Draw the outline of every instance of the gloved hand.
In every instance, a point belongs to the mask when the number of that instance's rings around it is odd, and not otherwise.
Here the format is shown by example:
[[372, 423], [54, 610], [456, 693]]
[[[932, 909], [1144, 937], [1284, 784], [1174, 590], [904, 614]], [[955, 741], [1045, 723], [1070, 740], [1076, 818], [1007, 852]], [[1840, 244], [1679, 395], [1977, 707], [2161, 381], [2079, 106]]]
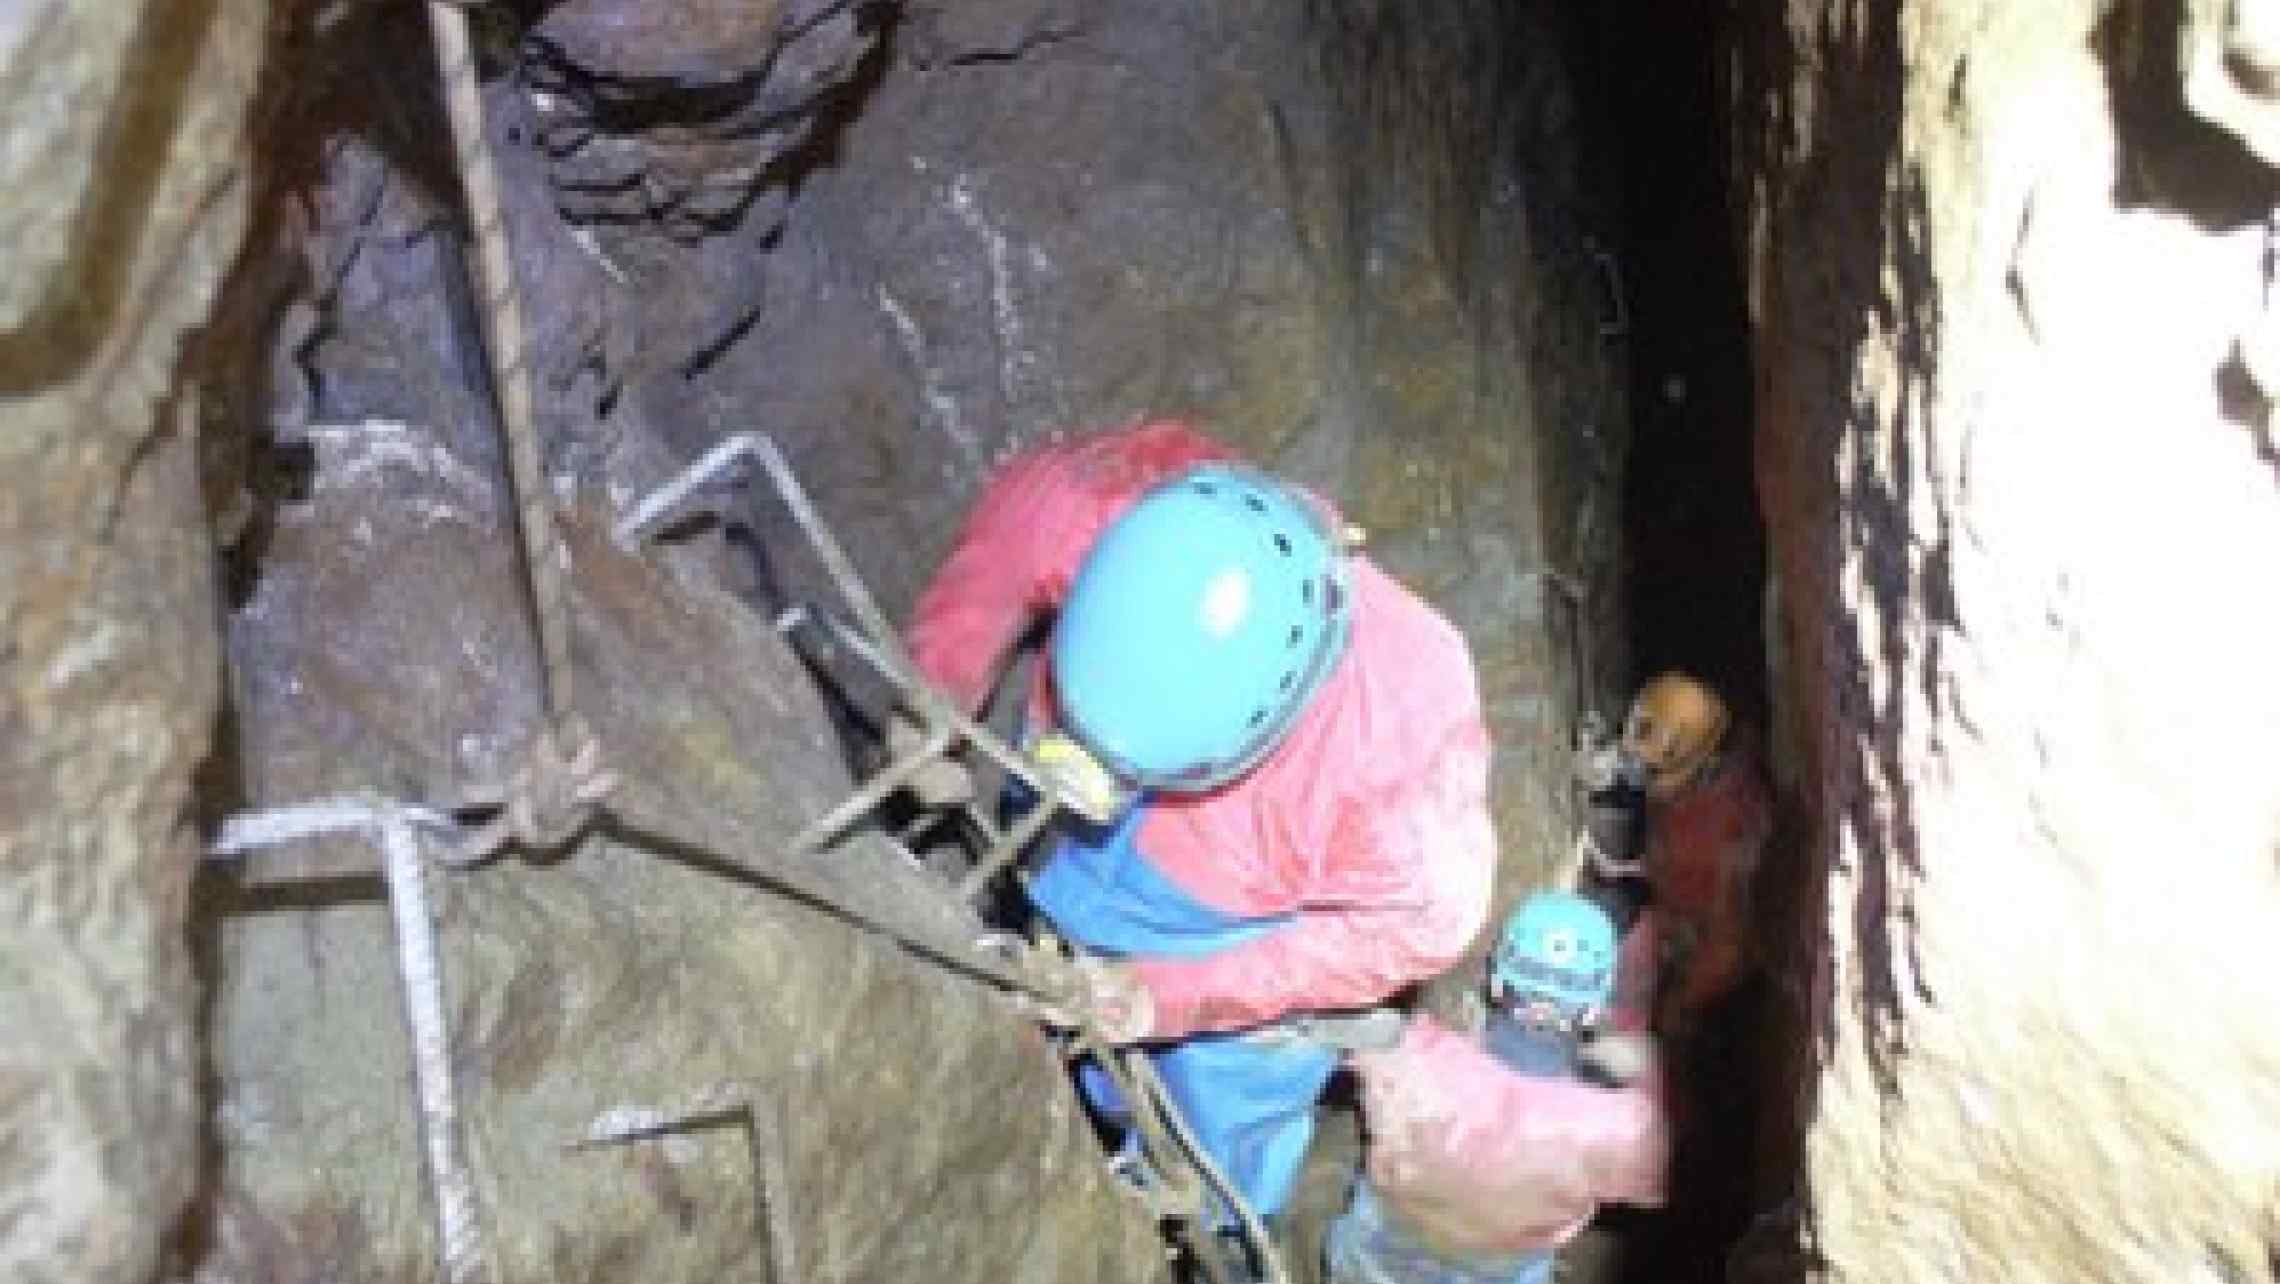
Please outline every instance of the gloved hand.
[[1618, 1087], [1629, 1086], [1647, 1077], [1659, 1061], [1659, 1051], [1655, 1037], [1645, 1033], [1602, 1031], [1582, 1043], [1577, 1052], [1578, 1061], [1582, 1068], [1605, 1083]]
[[[909, 780], [906, 786], [920, 805], [930, 811], [966, 804], [974, 798], [975, 788], [972, 772], [963, 762], [942, 755], [924, 765]], [[891, 760], [899, 760], [919, 750], [926, 740], [926, 732], [916, 717], [899, 707], [889, 717], [885, 734], [886, 747]]]
[[1013, 938], [993, 937], [984, 943], [1009, 959], [1031, 984], [1048, 993], [1067, 996], [1063, 1002], [1050, 1002], [1024, 995], [1018, 1004], [1044, 1024], [1073, 1030], [1088, 1023], [1110, 1045], [1142, 1041], [1154, 1028], [1153, 997], [1129, 964], [1088, 955], [1069, 957], [1056, 948], [1032, 946]]
[[1635, 772], [1627, 753], [1596, 712], [1585, 712], [1579, 723], [1576, 746], [1571, 759], [1571, 776], [1587, 795], [1608, 792]]
[[1085, 955], [1076, 961], [1076, 971], [1081, 983], [1081, 1002], [1102, 1038], [1113, 1044], [1137, 1043], [1153, 1030], [1155, 1013], [1152, 995], [1129, 964]]

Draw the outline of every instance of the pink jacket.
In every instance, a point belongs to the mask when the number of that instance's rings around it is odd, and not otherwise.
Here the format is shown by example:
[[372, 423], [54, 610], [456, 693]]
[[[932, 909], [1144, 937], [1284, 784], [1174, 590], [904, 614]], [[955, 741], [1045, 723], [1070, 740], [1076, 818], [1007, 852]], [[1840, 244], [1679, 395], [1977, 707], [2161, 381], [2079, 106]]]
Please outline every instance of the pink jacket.
[[1655, 1207], [1662, 1203], [1669, 1148], [1659, 1069], [1631, 1087], [1613, 1091], [1574, 1080], [1526, 1076], [1508, 1069], [1477, 1042], [1424, 1016], [1412, 1021], [1397, 1049], [1355, 1056], [1370, 1137], [1368, 1173], [1382, 1200], [1403, 1225], [1438, 1253], [1459, 1260], [1493, 1259], [1558, 1247], [1574, 1236], [1604, 1201]]
[[[1300, 1009], [1364, 1006], [1445, 969], [1462, 955], [1485, 918], [1496, 853], [1486, 796], [1489, 748], [1469, 649], [1449, 622], [1362, 557], [1355, 558], [1353, 635], [1348, 651], [1285, 741], [1248, 775], [1207, 795], [1160, 795], [1142, 821], [1137, 844], [1158, 871], [1205, 905], [1241, 915], [1293, 914], [1288, 926], [1200, 959], [1140, 959], [1135, 969], [1154, 999], [1155, 1037], [1249, 1027]], [[1179, 421], [1157, 421], [1038, 448], [1010, 462], [985, 488], [941, 569], [919, 598], [908, 640], [918, 667], [968, 709], [978, 708], [1007, 653], [1037, 614], [1057, 607], [1099, 531], [1151, 483], [1196, 462], [1233, 457], [1228, 449]]]

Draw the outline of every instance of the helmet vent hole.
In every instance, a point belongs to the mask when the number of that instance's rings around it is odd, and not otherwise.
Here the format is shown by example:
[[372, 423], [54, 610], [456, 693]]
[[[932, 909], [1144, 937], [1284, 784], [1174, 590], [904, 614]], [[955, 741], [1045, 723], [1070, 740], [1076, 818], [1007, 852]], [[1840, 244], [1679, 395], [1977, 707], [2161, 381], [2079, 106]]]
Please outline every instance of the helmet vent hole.
[[1302, 603], [1308, 606], [1312, 606], [1315, 600], [1315, 582], [1310, 579], [1301, 582], [1300, 595]]
[[1246, 505], [1254, 512], [1262, 515], [1267, 512], [1267, 505], [1265, 499], [1254, 493], [1246, 493], [1243, 498]]
[[1297, 671], [1286, 671], [1279, 682], [1279, 690], [1285, 694], [1289, 693], [1295, 685], [1297, 678]]
[[1273, 543], [1280, 554], [1285, 557], [1290, 557], [1293, 553], [1293, 546], [1287, 534], [1278, 531], [1272, 536]]
[[1248, 726], [1254, 730], [1265, 723], [1269, 715], [1267, 709], [1263, 707], [1255, 710], [1248, 720]]
[[1288, 636], [1288, 645], [1293, 648], [1297, 647], [1303, 642], [1304, 632], [1302, 626], [1293, 624], [1290, 628]]
[[1344, 597], [1338, 585], [1333, 581], [1324, 579], [1325, 611], [1333, 617], [1343, 610], [1345, 605]]
[[1212, 482], [1198, 480], [1192, 483], [1193, 489], [1198, 493], [1208, 497], [1217, 495], [1217, 488]]

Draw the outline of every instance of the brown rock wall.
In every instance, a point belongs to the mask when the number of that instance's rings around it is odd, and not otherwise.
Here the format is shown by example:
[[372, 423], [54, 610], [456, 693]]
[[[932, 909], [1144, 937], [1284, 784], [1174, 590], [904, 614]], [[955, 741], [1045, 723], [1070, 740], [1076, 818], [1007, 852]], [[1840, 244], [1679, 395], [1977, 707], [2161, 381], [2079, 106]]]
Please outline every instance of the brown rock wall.
[[2260, 951], [2280, 915], [2280, 781], [2254, 746], [2280, 731], [2280, 689], [2262, 679], [2280, 615], [2255, 566], [2280, 535], [2280, 480], [2268, 443], [2269, 395], [2245, 392], [2237, 345], [2272, 305], [2269, 214], [2280, 185], [2238, 142], [2193, 119], [2176, 87], [2176, 6], [2052, 3], [1795, 4], [1744, 31], [1737, 108], [1761, 400], [1760, 475], [1779, 586], [1777, 703], [1805, 821], [1807, 890], [1788, 978], [1805, 1041], [1805, 1185], [1828, 1278], [1887, 1281], [2267, 1279], [2279, 1140], [2273, 976]]

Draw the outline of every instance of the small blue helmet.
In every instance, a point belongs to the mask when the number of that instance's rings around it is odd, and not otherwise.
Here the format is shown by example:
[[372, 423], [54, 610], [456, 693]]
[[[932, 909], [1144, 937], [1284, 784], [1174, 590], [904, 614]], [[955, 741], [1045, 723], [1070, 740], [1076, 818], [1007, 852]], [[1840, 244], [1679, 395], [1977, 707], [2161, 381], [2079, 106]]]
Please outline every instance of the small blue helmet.
[[1607, 1007], [1614, 989], [1617, 948], [1615, 926], [1604, 909], [1581, 895], [1563, 891], [1540, 891], [1532, 895], [1507, 919], [1491, 959], [1491, 993], [1508, 1001], [1549, 1000], [1570, 1017], [1589, 1017]]
[[1055, 693], [1066, 729], [1113, 770], [1144, 787], [1185, 792], [1208, 791], [1246, 772], [1281, 741], [1342, 655], [1349, 633], [1351, 598], [1343, 545], [1329, 515], [1309, 498], [1257, 469], [1212, 463], [1188, 470], [1149, 489], [1104, 530], [1084, 559], [1061, 609], [1050, 652]]

